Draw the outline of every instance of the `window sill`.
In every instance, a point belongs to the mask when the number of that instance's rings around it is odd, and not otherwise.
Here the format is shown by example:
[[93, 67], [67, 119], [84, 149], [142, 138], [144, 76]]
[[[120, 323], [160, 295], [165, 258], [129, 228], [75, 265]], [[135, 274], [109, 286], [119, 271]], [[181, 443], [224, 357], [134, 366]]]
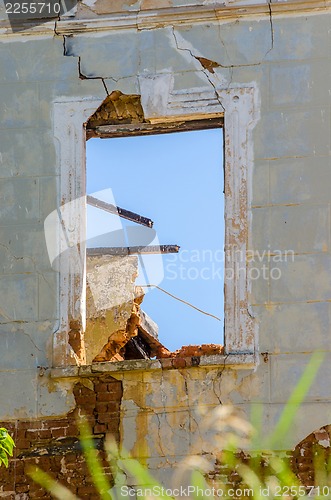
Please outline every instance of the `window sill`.
[[51, 369], [51, 378], [88, 377], [95, 375], [114, 372], [121, 373], [135, 371], [174, 370], [175, 369], [205, 367], [220, 367], [236, 369], [254, 369], [257, 365], [257, 357], [253, 354], [245, 353], [243, 354], [215, 355], [206, 355], [199, 357], [173, 358], [169, 358], [150, 360], [134, 360], [114, 362], [108, 362], [94, 363], [84, 366], [74, 366], [55, 368]]

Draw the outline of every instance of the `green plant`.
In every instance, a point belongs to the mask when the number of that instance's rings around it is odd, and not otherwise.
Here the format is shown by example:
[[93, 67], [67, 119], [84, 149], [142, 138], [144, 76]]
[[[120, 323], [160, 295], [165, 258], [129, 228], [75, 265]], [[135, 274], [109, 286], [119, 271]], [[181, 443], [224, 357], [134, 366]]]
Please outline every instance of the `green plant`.
[[[243, 419], [232, 406], [221, 405], [210, 418], [209, 426], [215, 430], [214, 438], [219, 446], [220, 451], [216, 458], [221, 471], [218, 477], [213, 496], [227, 499], [248, 497], [254, 500], [288, 498], [303, 498], [311, 496], [312, 490], [303, 486], [292, 471], [288, 458], [280, 456], [270, 450], [280, 437], [290, 432], [298, 409], [303, 402], [315, 378], [323, 359], [321, 354], [315, 353], [311, 358], [270, 436], [264, 436], [260, 424], [262, 416], [255, 412], [253, 419], [255, 426]], [[135, 483], [143, 485], [139, 498], [149, 498], [152, 492], [153, 498], [172, 499], [167, 491], [137, 460], [133, 460], [126, 452], [120, 452], [113, 441], [108, 440], [105, 446], [114, 477], [119, 477], [118, 470], [136, 479]], [[80, 423], [81, 444], [90, 473], [101, 500], [111, 500], [113, 493], [108, 479], [104, 473], [97, 454], [90, 431], [83, 419]], [[205, 478], [211, 464], [201, 456], [189, 458], [182, 466], [186, 471], [190, 471], [190, 495], [184, 495], [196, 499], [210, 497], [211, 486]], [[29, 475], [59, 500], [79, 500], [70, 491], [38, 468], [29, 471]], [[327, 491], [322, 489], [314, 491], [315, 498], [327, 499], [331, 497], [331, 463], [325, 464], [324, 458], [315, 453], [315, 479], [328, 487]], [[231, 475], [236, 475], [236, 487], [228, 480]], [[126, 486], [124, 481], [117, 482], [120, 488]], [[260, 450], [252, 453], [248, 450]]]
[[15, 444], [12, 438], [8, 432], [6, 428], [0, 428], [0, 467], [3, 463], [7, 468], [8, 466], [8, 455], [11, 456], [13, 455], [13, 449], [15, 445]]

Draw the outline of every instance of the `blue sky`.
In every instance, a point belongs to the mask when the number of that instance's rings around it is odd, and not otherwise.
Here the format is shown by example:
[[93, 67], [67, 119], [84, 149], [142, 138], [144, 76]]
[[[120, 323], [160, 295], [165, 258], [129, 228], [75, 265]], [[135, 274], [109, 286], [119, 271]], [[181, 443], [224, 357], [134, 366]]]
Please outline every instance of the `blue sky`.
[[[223, 149], [221, 129], [198, 131], [136, 137], [104, 139], [92, 139], [87, 142], [87, 193], [92, 194], [106, 189], [99, 197], [153, 220], [157, 238], [160, 244], [177, 244], [181, 247], [178, 255], [155, 255], [144, 257], [145, 275], [141, 267], [137, 283], [158, 282], [160, 287], [203, 310], [219, 317], [222, 321], [204, 315], [156, 289], [149, 289], [141, 306], [159, 326], [159, 339], [168, 349], [175, 350], [186, 344], [223, 343], [223, 275], [224, 219], [223, 186]], [[99, 238], [100, 245], [119, 246], [127, 244], [131, 234], [130, 245], [139, 244], [143, 234], [145, 241], [152, 241], [156, 234], [140, 226], [120, 220], [126, 231], [118, 226], [119, 221], [111, 215], [94, 208], [88, 208], [88, 238], [112, 231], [109, 235]]]

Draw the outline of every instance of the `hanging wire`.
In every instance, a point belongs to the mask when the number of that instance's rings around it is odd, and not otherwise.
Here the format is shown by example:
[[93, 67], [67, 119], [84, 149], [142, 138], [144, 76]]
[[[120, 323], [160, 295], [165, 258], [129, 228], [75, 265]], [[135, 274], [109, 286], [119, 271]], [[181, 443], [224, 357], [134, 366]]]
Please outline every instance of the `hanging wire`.
[[211, 317], [219, 321], [223, 321], [218, 317], [201, 309], [182, 299], [174, 295], [160, 287], [156, 285], [151, 284], [148, 284], [144, 285], [138, 285], [143, 288], [145, 287], [148, 288], [155, 288], [159, 290], [178, 301], [183, 303], [203, 314]]

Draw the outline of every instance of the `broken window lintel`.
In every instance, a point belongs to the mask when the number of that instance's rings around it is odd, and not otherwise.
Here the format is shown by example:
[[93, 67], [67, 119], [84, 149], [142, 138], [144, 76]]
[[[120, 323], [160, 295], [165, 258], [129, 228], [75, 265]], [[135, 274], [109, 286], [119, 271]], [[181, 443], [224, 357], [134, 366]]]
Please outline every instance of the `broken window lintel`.
[[95, 128], [86, 128], [87, 140], [94, 137], [103, 138], [126, 137], [129, 135], [134, 136], [144, 135], [153, 134], [151, 135], [197, 130], [222, 127], [224, 123], [223, 117], [218, 117], [214, 118], [205, 118], [196, 120], [184, 119], [170, 121], [166, 121], [161, 123], [141, 123], [127, 124], [105, 125], [96, 126]]

